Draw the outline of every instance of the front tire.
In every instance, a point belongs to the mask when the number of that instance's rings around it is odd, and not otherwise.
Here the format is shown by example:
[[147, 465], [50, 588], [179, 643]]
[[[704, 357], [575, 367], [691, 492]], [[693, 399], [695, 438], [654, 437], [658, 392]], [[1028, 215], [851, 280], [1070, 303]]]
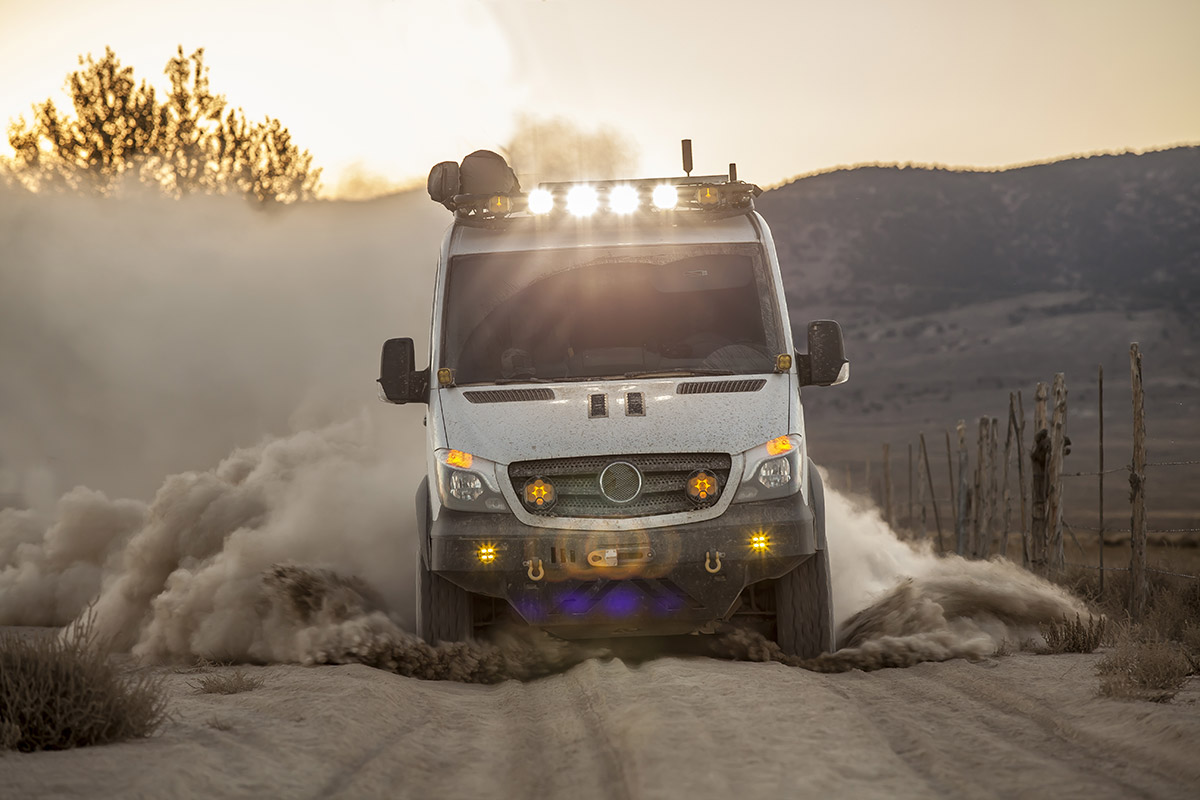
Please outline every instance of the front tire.
[[470, 641], [473, 633], [473, 625], [470, 593], [430, 570], [418, 553], [417, 586], [417, 627], [419, 635], [431, 645], [447, 642]]
[[777, 642], [785, 654], [802, 658], [811, 658], [834, 649], [834, 634], [831, 585], [828, 551], [822, 548], [776, 582], [776, 610]]

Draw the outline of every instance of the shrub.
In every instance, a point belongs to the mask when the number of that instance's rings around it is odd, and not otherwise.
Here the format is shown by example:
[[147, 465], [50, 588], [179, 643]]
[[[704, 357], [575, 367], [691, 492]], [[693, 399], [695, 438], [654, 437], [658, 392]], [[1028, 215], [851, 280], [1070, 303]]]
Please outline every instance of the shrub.
[[9, 631], [0, 632], [0, 748], [30, 752], [40, 750], [59, 750], [148, 736], [155, 731], [166, 717], [166, 701], [160, 678], [147, 674], [131, 675], [110, 661], [105, 651], [95, 644], [90, 617], [74, 624], [66, 636], [28, 636]]
[[264, 678], [260, 676], [248, 676], [240, 670], [230, 673], [206, 674], [193, 683], [188, 684], [199, 693], [222, 694], [235, 694], [253, 690], [261, 687], [264, 682]]
[[1106, 621], [1104, 617], [1097, 618], [1090, 615], [1087, 623], [1083, 623], [1077, 613], [1074, 620], [1066, 619], [1056, 622], [1040, 625], [1041, 631], [1046, 641], [1046, 651], [1050, 653], [1091, 653], [1100, 645], [1106, 626]]

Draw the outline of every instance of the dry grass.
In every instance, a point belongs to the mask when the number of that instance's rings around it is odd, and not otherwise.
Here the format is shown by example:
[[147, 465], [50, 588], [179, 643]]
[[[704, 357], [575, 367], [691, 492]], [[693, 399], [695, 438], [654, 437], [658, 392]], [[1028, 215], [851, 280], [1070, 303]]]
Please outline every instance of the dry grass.
[[1116, 622], [1102, 631], [1099, 643], [1113, 648], [1097, 665], [1100, 696], [1163, 702], [1171, 700], [1191, 675], [1200, 673], [1200, 581], [1151, 572], [1147, 574], [1148, 600], [1145, 615], [1140, 625], [1131, 624], [1127, 612], [1130, 584], [1129, 572], [1111, 572], [1107, 574], [1105, 592], [1099, 593], [1098, 573], [1093, 570], [1068, 570], [1057, 580]]
[[250, 676], [240, 670], [229, 673], [205, 674], [196, 681], [188, 684], [199, 693], [232, 695], [254, 690], [261, 687], [264, 682], [263, 676]]
[[1197, 664], [1194, 656], [1190, 657], [1183, 645], [1154, 637], [1144, 629], [1126, 627], [1118, 635], [1114, 649], [1097, 664], [1097, 672], [1100, 677], [1099, 694], [1103, 696], [1126, 699], [1138, 699], [1156, 702], [1166, 702], [1173, 698], [1191, 674], [1196, 671]]
[[[1182, 578], [1151, 572], [1147, 574], [1148, 600], [1145, 617], [1142, 621], [1142, 628], [1165, 640], [1180, 641], [1186, 629], [1200, 626], [1200, 579]], [[1070, 568], [1056, 577], [1057, 582], [1098, 610], [1110, 620], [1127, 620], [1130, 583], [1128, 572], [1111, 572], [1106, 574], [1106, 586], [1103, 595], [1099, 590], [1098, 573], [1094, 570]], [[1116, 641], [1110, 637], [1103, 642], [1112, 645]], [[1110, 626], [1110, 632], [1117, 633], [1116, 629]]]
[[1068, 619], [1041, 625], [1040, 629], [1046, 641], [1045, 653], [1091, 653], [1100, 645], [1106, 628], [1106, 621], [1104, 617], [1096, 618], [1089, 614], [1087, 623], [1082, 622], [1078, 613], [1073, 620]]
[[166, 698], [159, 678], [148, 674], [131, 675], [112, 663], [105, 652], [95, 641], [89, 618], [69, 628], [69, 636], [32, 636], [0, 632], [0, 749], [15, 749], [23, 752], [66, 749], [148, 736], [156, 730], [166, 716]]

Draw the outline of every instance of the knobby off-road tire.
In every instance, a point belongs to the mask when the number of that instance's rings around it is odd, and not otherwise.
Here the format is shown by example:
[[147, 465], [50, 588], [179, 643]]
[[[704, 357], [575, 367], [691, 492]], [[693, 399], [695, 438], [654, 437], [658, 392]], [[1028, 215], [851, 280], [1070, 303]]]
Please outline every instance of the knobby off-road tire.
[[777, 642], [784, 653], [802, 658], [811, 658], [834, 649], [834, 638], [828, 550], [819, 550], [776, 582], [776, 608]]
[[471, 595], [453, 583], [431, 572], [427, 560], [432, 557], [430, 538], [431, 524], [427, 480], [422, 480], [416, 495], [416, 511], [421, 541], [416, 554], [417, 567], [416, 582], [416, 619], [417, 633], [432, 646], [442, 642], [466, 641], [472, 639], [473, 627]]
[[443, 642], [469, 641], [473, 631], [470, 593], [431, 571], [418, 553], [417, 588], [417, 626], [419, 635], [428, 643], [434, 645]]

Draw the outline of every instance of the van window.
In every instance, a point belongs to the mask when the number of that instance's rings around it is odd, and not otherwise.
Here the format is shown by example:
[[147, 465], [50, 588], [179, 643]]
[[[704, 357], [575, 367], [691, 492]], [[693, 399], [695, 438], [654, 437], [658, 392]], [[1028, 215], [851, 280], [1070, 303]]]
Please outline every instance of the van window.
[[542, 251], [464, 255], [453, 258], [448, 268], [441, 365], [455, 369], [458, 384], [532, 380], [556, 381], [619, 377], [638, 372], [702, 370], [732, 374], [773, 372], [776, 354], [782, 351], [777, 309], [764, 259], [755, 245], [692, 245], [672, 247]]

